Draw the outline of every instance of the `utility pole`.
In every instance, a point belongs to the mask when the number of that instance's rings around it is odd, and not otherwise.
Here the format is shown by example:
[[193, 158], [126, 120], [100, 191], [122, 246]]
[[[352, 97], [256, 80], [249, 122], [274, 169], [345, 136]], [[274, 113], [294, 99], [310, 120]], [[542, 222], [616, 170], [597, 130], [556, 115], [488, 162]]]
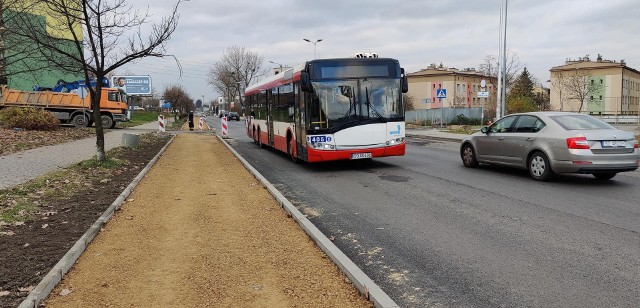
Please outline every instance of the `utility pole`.
[[305, 38], [304, 40], [303, 38], [303, 40], [313, 44], [314, 46], [314, 59], [318, 58], [316, 57], [317, 43], [323, 41], [323, 39], [320, 39], [313, 41], [310, 40]]
[[497, 104], [496, 114], [496, 118], [500, 118], [506, 114], [505, 110], [506, 106], [505, 102], [506, 94], [506, 36], [507, 14], [507, 10], [508, 0], [501, 0], [500, 18], [499, 41], [499, 50], [498, 81]]

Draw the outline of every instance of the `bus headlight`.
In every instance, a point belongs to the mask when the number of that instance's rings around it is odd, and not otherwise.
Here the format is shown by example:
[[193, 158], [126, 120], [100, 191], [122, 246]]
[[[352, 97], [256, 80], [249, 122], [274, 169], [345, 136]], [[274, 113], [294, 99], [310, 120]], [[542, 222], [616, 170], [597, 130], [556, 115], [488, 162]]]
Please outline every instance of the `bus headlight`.
[[387, 146], [391, 146], [399, 144], [402, 144], [404, 141], [404, 136], [403, 138], [399, 138], [388, 140], [386, 143]]

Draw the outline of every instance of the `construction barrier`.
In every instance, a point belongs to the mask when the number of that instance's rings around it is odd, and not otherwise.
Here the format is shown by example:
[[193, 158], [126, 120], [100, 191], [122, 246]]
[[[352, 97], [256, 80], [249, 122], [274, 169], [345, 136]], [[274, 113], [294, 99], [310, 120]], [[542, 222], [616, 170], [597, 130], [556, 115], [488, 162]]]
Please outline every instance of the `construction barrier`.
[[228, 135], [228, 130], [227, 117], [222, 117], [221, 125], [222, 137], [227, 137]]
[[203, 130], [203, 127], [205, 119], [201, 117], [199, 121], [199, 130]]
[[159, 132], [165, 132], [165, 129], [166, 123], [163, 115], [160, 115], [158, 116]]

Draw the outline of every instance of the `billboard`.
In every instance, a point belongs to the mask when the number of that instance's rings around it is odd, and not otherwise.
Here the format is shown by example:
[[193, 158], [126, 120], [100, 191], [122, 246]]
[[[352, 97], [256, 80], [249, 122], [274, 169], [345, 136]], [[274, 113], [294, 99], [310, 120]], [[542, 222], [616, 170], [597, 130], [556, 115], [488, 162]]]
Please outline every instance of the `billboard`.
[[131, 96], [140, 95], [151, 95], [151, 80], [150, 76], [112, 76], [111, 82], [113, 87], [121, 89], [125, 91], [127, 95]]

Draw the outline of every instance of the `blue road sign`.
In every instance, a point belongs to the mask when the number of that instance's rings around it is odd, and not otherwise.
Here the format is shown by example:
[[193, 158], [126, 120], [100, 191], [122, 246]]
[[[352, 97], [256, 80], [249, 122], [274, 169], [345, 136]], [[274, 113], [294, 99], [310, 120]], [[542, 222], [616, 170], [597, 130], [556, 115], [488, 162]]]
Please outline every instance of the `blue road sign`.
[[436, 92], [437, 95], [435, 96], [438, 98], [446, 98], [446, 89], [437, 89]]

